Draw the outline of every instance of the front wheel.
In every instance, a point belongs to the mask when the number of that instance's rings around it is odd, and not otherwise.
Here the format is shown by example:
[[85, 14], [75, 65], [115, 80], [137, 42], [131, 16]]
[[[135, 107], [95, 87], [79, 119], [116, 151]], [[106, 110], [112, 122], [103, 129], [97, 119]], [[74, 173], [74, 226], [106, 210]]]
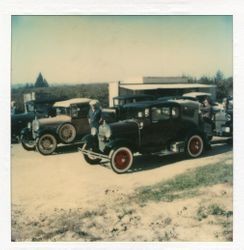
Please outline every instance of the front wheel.
[[[92, 165], [97, 164], [101, 162], [101, 159], [100, 159], [88, 154], [83, 154], [84, 158], [86, 162]], [[83, 146], [83, 149], [87, 150], [92, 151], [92, 148], [90, 147], [86, 144]]]
[[118, 147], [110, 152], [110, 159], [111, 167], [113, 171], [119, 174], [124, 173], [129, 170], [132, 165], [133, 161], [133, 155], [130, 149], [126, 147]]
[[41, 154], [45, 155], [49, 155], [53, 153], [56, 150], [57, 146], [57, 141], [55, 137], [51, 134], [44, 134], [38, 139], [37, 140], [36, 145], [37, 149]]
[[204, 148], [204, 144], [203, 140], [201, 136], [197, 134], [195, 134], [190, 136], [189, 136], [186, 141], [186, 155], [191, 158], [195, 158], [199, 157], [202, 153]]
[[31, 139], [25, 138], [25, 136], [21, 136], [20, 141], [21, 139], [21, 143], [24, 149], [28, 151], [33, 151], [35, 148], [35, 140]]

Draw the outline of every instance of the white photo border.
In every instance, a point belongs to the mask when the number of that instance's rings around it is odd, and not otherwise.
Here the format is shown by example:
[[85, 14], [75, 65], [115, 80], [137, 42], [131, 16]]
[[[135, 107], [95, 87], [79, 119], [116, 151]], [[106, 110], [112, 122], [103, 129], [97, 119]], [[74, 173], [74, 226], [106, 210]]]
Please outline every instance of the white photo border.
[[[0, 4], [0, 80], [1, 87], [0, 96], [1, 113], [0, 128], [1, 141], [0, 146], [0, 241], [1, 249], [115, 249], [188, 249], [192, 249], [196, 250], [201, 249], [244, 249], [244, 239], [243, 235], [244, 229], [244, 199], [243, 193], [244, 189], [244, 165], [244, 156], [243, 152], [244, 144], [244, 133], [242, 129], [244, 118], [242, 111], [244, 107], [244, 18], [244, 2], [240, 0], [155, 0], [120, 0], [116, 1], [112, 0], [91, 0], [76, 0], [72, 1], [68, 0], [61, 1], [57, 0], [26, 0], [22, 1], [14, 0], [2, 0]], [[11, 53], [11, 15], [233, 15], [233, 54], [234, 104], [234, 194], [233, 198], [234, 204], [234, 235], [233, 242], [228, 243], [188, 242], [169, 243], [165, 242], [159, 243], [122, 242], [76, 243], [19, 243], [11, 242], [11, 218], [10, 214], [11, 204], [11, 179], [10, 164], [11, 160], [10, 143], [10, 99]]]

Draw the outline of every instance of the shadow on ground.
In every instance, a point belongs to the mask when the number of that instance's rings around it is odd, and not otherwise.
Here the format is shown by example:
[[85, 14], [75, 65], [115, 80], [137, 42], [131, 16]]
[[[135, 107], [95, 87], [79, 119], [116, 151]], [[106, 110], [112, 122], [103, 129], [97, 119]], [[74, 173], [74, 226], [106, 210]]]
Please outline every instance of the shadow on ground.
[[[127, 172], [124, 174], [128, 174], [136, 172], [145, 171], [161, 167], [165, 167], [170, 164], [176, 163], [187, 159], [185, 155], [183, 154], [173, 154], [171, 155], [160, 156], [154, 155], [138, 155], [134, 157], [134, 162], [132, 168]], [[224, 153], [228, 152], [232, 150], [232, 146], [227, 144], [217, 144], [212, 146], [213, 147], [209, 150], [204, 152], [204, 154], [200, 157], [197, 159], [202, 158], [204, 161], [204, 158], [218, 155]], [[107, 168], [110, 164], [107, 162], [103, 162], [99, 165]], [[194, 159], [189, 159], [192, 160], [196, 160]]]
[[83, 143], [75, 143], [77, 144], [68, 145], [64, 145], [58, 146], [55, 152], [57, 154], [66, 154], [71, 153], [78, 152], [78, 148], [83, 146]]

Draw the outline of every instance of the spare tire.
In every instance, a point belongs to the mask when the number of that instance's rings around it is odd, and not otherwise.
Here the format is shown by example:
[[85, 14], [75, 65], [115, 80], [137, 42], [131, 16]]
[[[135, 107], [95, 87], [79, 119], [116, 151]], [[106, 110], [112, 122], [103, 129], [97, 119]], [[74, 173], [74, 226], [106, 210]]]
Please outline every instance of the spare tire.
[[58, 133], [59, 137], [63, 143], [71, 143], [75, 140], [76, 136], [76, 130], [74, 126], [70, 123], [64, 123], [66, 124], [62, 124], [58, 130]]

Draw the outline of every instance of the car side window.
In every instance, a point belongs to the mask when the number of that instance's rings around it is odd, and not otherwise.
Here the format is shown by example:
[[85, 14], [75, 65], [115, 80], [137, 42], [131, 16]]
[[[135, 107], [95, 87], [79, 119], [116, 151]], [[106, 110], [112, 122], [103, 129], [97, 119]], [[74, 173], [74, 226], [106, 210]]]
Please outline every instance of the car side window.
[[87, 117], [90, 107], [88, 103], [87, 105], [78, 106], [79, 110], [79, 117], [83, 117], [81, 118]]
[[166, 120], [170, 119], [170, 107], [153, 107], [152, 110], [152, 122], [163, 121], [161, 120]]

